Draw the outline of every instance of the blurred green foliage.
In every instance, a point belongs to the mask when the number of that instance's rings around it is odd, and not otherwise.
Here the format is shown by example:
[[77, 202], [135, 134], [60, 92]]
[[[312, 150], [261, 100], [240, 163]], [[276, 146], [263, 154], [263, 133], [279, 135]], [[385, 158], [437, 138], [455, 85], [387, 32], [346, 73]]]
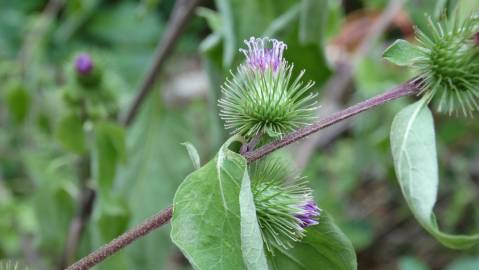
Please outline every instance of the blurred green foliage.
[[[182, 143], [188, 141], [198, 148], [202, 160], [209, 160], [228, 136], [217, 115], [216, 101], [220, 92], [220, 85], [243, 56], [237, 51], [251, 35], [275, 37], [288, 43], [286, 58], [295, 64], [295, 71], [306, 69], [306, 79], [314, 80], [321, 99], [325, 98], [321, 91], [324, 84], [336, 71], [326, 48], [349, 22], [347, 18], [355, 10], [383, 9], [386, 0], [280, 0], [207, 0], [196, 14], [167, 63], [155, 87], [132, 126], [126, 129], [114, 120], [125, 112], [152, 59], [155, 46], [164, 32], [174, 0], [70, 0], [56, 7], [50, 5], [56, 1], [36, 0], [22, 1], [0, 0], [0, 257], [23, 261], [33, 269], [58, 269], [63, 259], [70, 224], [78, 211], [80, 198], [85, 186], [97, 190], [92, 212], [75, 255], [79, 258], [169, 205], [180, 182], [194, 168]], [[401, 196], [392, 167], [388, 138], [392, 117], [410, 100], [400, 100], [356, 117], [352, 125], [332, 143], [315, 151], [303, 173], [309, 178], [321, 208], [326, 209], [352, 241], [358, 253], [359, 269], [442, 269], [459, 270], [478, 269], [477, 248], [461, 253], [447, 250], [425, 233], [414, 221]], [[451, 118], [435, 115], [442, 182], [436, 212], [446, 230], [468, 232], [477, 230], [479, 222], [478, 192], [479, 126], [477, 119]], [[97, 269], [190, 269], [169, 239], [169, 227], [164, 227], [141, 239], [101, 264]], [[111, 93], [115, 107], [97, 118], [81, 119], [80, 114], [63, 99], [65, 91], [76, 89], [73, 59], [80, 52], [89, 52], [103, 71], [101, 89]], [[360, 61], [355, 70], [350, 102], [358, 101], [379, 93], [409, 78], [407, 71], [381, 61], [381, 53], [397, 36], [397, 29], [391, 29]], [[170, 102], [166, 95], [170, 82], [186, 74], [187, 68], [206, 73], [209, 85], [204, 93], [187, 97], [186, 102]], [[477, 0], [410, 0], [403, 10], [412, 24], [424, 25], [424, 13], [441, 15], [444, 7], [452, 8], [458, 2], [470, 11], [477, 7]], [[80, 166], [86, 159], [89, 166]]]

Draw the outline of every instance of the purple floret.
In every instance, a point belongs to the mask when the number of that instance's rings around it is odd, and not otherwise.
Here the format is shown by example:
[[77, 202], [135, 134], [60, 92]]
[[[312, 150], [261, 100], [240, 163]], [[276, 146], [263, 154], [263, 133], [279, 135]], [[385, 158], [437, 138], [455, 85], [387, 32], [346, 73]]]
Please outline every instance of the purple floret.
[[283, 53], [287, 46], [286, 44], [281, 41], [275, 39], [263, 38], [257, 38], [251, 37], [250, 39], [244, 41], [248, 48], [249, 49], [241, 49], [239, 50], [245, 54], [248, 67], [254, 70], [259, 70], [264, 72], [265, 70], [270, 69], [275, 72], [278, 70], [283, 61]]
[[304, 228], [320, 223], [315, 219], [320, 215], [320, 210], [314, 201], [310, 200], [305, 203], [302, 207], [304, 211], [300, 214], [296, 215], [296, 216], [300, 221], [300, 225], [303, 229]]
[[78, 55], [75, 60], [75, 68], [77, 72], [83, 75], [90, 73], [93, 68], [93, 62], [91, 58], [88, 54], [84, 53], [82, 53]]

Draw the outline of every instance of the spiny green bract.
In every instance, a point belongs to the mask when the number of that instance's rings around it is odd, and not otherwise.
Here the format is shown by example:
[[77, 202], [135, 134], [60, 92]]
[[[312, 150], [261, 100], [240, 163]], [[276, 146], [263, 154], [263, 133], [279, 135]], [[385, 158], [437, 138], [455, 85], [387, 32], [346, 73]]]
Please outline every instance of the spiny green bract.
[[314, 201], [311, 189], [307, 186], [307, 182], [298, 178], [288, 169], [288, 165], [284, 161], [277, 158], [267, 158], [266, 160], [258, 161], [253, 164], [250, 168], [252, 183], [252, 189], [258, 220], [261, 230], [262, 237], [268, 252], [273, 253], [274, 249], [279, 247], [285, 249], [291, 248], [293, 243], [301, 240], [305, 235], [305, 228], [314, 225], [318, 224], [317, 218], [320, 214], [320, 210]]
[[479, 110], [479, 47], [474, 40], [478, 30], [479, 17], [470, 17], [460, 22], [456, 14], [455, 18], [442, 22], [434, 22], [429, 17], [429, 32], [427, 35], [424, 31], [417, 29], [416, 33], [421, 55], [415, 62], [414, 66], [419, 72], [419, 77], [421, 80], [422, 94], [428, 94], [430, 99], [437, 95], [440, 97], [438, 108], [439, 111], [446, 111], [450, 114], [454, 111], [461, 111], [466, 116], [472, 114], [472, 111]]
[[265, 134], [271, 137], [278, 137], [309, 123], [314, 118], [313, 114], [316, 108], [315, 95], [308, 91], [315, 84], [311, 81], [305, 84], [301, 80], [304, 70], [294, 79], [293, 74], [293, 65], [289, 65], [281, 55], [287, 46], [281, 41], [266, 38], [262, 39], [252, 37], [249, 41], [245, 41], [249, 50], [240, 50], [246, 55], [246, 62], [239, 66], [236, 74], [231, 73], [231, 78], [226, 80], [222, 87], [223, 97], [218, 101], [221, 109], [220, 116], [225, 122], [225, 127], [232, 130], [233, 134], [240, 134], [249, 138], [259, 134]]

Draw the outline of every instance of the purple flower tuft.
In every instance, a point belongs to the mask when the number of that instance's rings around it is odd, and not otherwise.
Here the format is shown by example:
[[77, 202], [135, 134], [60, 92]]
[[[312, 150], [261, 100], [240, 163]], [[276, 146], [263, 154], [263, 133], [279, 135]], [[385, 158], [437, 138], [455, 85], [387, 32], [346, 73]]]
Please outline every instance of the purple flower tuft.
[[85, 53], [82, 53], [78, 55], [75, 60], [75, 68], [77, 72], [83, 75], [89, 74], [93, 68], [93, 62], [89, 54]]
[[246, 62], [249, 67], [254, 70], [258, 70], [263, 72], [268, 69], [270, 69], [275, 72], [279, 69], [284, 60], [283, 57], [283, 53], [287, 46], [284, 42], [275, 39], [263, 38], [259, 38], [251, 37], [250, 39], [244, 41], [248, 48], [249, 49], [239, 49], [246, 57]]
[[295, 216], [300, 220], [300, 226], [303, 228], [318, 224], [318, 222], [316, 219], [320, 214], [320, 210], [316, 204], [313, 200], [308, 200], [305, 204], [300, 207], [303, 209], [302, 213], [301, 213]]

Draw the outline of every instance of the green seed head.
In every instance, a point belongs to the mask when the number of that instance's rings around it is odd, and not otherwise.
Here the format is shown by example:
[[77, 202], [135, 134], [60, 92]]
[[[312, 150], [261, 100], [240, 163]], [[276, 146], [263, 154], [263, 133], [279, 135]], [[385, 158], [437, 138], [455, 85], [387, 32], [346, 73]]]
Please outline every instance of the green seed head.
[[268, 251], [272, 253], [274, 249], [279, 247], [285, 249], [292, 247], [293, 243], [301, 240], [305, 234], [305, 228], [314, 225], [318, 224], [317, 218], [320, 214], [320, 210], [317, 206], [313, 199], [311, 190], [305, 181], [300, 179], [289, 171], [287, 165], [283, 160], [275, 158], [271, 158], [264, 161], [257, 162], [250, 168], [252, 179], [254, 200], [259, 223], [261, 229], [263, 240]]
[[478, 21], [476, 17], [471, 17], [461, 22], [457, 18], [444, 22], [433, 22], [429, 17], [429, 34], [417, 29], [416, 34], [422, 56], [418, 58], [414, 66], [419, 72], [419, 78], [422, 79], [422, 94], [427, 94], [431, 100], [436, 95], [440, 96], [439, 101], [438, 110], [442, 112], [447, 111], [450, 115], [453, 111], [457, 112], [461, 111], [465, 116], [469, 115], [475, 110], [479, 110], [478, 100], [479, 96], [479, 49], [474, 40], [478, 29]]

